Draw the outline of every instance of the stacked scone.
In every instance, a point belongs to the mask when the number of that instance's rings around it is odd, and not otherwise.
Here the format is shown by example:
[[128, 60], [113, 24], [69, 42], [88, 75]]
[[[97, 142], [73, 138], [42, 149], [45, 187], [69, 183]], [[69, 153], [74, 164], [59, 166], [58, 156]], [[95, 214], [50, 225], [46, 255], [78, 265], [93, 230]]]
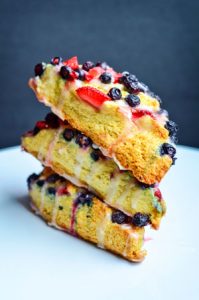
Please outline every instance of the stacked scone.
[[34, 90], [38, 100], [51, 107], [52, 112], [47, 115], [43, 121], [38, 121], [33, 129], [25, 134], [22, 139], [22, 147], [41, 161], [45, 168], [39, 175], [33, 174], [28, 178], [28, 184], [32, 207], [40, 215], [51, 225], [92, 242], [101, 247], [123, 256], [132, 261], [141, 261], [147, 253], [143, 249], [145, 238], [145, 225], [158, 229], [161, 219], [165, 213], [165, 203], [159, 190], [158, 184], [175, 160], [176, 151], [174, 145], [177, 128], [175, 123], [168, 120], [168, 113], [160, 108], [160, 98], [152, 93], [146, 85], [138, 81], [137, 77], [127, 72], [117, 73], [104, 62], [95, 64], [89, 61], [79, 66], [76, 56], [64, 62], [59, 57], [55, 57], [49, 64], [39, 64], [35, 66], [35, 78], [29, 80], [30, 87]]

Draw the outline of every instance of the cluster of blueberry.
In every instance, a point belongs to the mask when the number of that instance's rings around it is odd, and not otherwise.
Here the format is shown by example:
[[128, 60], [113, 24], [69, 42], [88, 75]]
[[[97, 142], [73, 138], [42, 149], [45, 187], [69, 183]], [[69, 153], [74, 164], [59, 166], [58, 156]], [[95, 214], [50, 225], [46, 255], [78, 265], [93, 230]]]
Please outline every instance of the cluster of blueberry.
[[[75, 143], [77, 143], [80, 147], [84, 149], [90, 146], [92, 147], [93, 143], [91, 139], [90, 138], [86, 136], [82, 133], [77, 130], [70, 128], [66, 128], [63, 133], [63, 138], [67, 141], [69, 142], [70, 141], [73, 139], [75, 139]], [[91, 158], [95, 161], [97, 161], [101, 158], [103, 157], [103, 156], [100, 150], [92, 148], [92, 152], [90, 154]]]
[[133, 217], [130, 217], [124, 214], [124, 213], [120, 211], [116, 211], [112, 213], [112, 221], [113, 223], [122, 224], [128, 224], [130, 223], [134, 225], [134, 226], [141, 227], [148, 225], [150, 223], [150, 219], [149, 215], [145, 214], [139, 213], [134, 214]]

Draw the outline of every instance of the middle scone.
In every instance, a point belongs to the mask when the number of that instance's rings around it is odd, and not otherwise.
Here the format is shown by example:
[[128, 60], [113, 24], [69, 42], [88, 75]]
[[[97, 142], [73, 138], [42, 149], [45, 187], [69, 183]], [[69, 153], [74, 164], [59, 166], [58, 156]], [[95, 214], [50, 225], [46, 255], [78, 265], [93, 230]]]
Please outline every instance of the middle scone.
[[85, 187], [97, 195], [106, 203], [114, 208], [118, 209], [131, 217], [138, 213], [144, 214], [148, 215], [152, 227], [158, 228], [162, 217], [165, 213], [166, 207], [160, 191], [157, 185], [147, 185], [139, 182], [133, 177], [129, 171], [121, 171], [113, 160], [104, 156], [95, 144], [93, 144], [92, 140], [80, 132], [73, 128], [67, 123], [62, 121], [51, 112], [46, 116], [45, 121], [38, 121], [34, 129], [26, 133], [22, 139], [22, 147], [28, 152], [38, 158], [43, 165], [51, 168], [55, 172], [69, 180], [76, 185], [81, 187]]

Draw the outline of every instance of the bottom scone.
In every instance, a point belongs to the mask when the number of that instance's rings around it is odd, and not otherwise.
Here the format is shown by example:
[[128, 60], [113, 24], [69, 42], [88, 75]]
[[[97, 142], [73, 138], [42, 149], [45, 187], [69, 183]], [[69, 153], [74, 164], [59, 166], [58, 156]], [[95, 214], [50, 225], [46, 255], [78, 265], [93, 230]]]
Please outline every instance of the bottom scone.
[[144, 227], [132, 226], [132, 219], [125, 215], [121, 212], [113, 209], [108, 206], [91, 193], [84, 189], [77, 187], [48, 168], [45, 168], [40, 175], [32, 174], [28, 179], [29, 192], [31, 199], [31, 205], [34, 211], [41, 216], [48, 224], [65, 231], [73, 235], [77, 236], [94, 243], [103, 248], [120, 255], [131, 261], [142, 261], [146, 255], [146, 251], [142, 249], [144, 241]]

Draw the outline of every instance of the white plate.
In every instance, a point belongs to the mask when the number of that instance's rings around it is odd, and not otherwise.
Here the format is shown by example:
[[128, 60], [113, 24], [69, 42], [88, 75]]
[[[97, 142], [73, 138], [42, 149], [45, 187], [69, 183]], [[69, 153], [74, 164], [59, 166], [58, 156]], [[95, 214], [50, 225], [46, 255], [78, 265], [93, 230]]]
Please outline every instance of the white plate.
[[90, 244], [49, 227], [39, 218], [29, 211], [26, 184], [26, 179], [29, 174], [42, 170], [40, 164], [28, 154], [21, 152], [18, 147], [0, 151], [0, 300], [47, 299], [99, 299], [130, 300], [171, 299], [190, 300], [199, 299], [199, 282], [198, 278], [199, 262], [199, 151], [184, 147], [179, 147], [177, 165], [172, 168], [161, 184], [161, 190], [167, 202], [167, 215], [163, 220], [159, 231], [155, 233], [155, 239], [147, 243], [148, 255], [144, 262], [138, 264], [128, 262], [121, 258], [95, 247]]

